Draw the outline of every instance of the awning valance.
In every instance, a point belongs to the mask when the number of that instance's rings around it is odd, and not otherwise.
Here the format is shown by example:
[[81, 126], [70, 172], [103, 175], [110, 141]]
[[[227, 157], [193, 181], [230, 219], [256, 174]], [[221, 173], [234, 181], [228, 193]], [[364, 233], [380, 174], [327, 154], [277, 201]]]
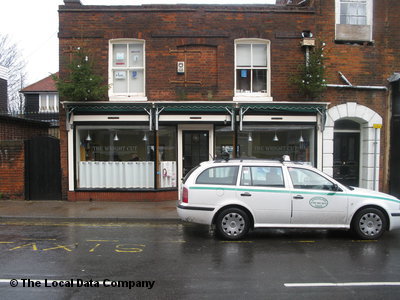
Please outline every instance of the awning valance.
[[[149, 125], [151, 131], [154, 122], [155, 129], [158, 130], [158, 118], [161, 113], [187, 114], [188, 113], [203, 113], [207, 114], [214, 113], [222, 113], [230, 115], [230, 120], [236, 120], [235, 116], [239, 114], [240, 130], [242, 129], [243, 117], [245, 113], [251, 112], [255, 114], [260, 113], [260, 114], [281, 112], [284, 113], [304, 113], [317, 114], [321, 115], [322, 123], [325, 124], [325, 114], [328, 103], [322, 102], [318, 103], [314, 102], [279, 102], [257, 103], [225, 101], [217, 102], [206, 101], [200, 102], [193, 101], [189, 102], [145, 102], [135, 103], [113, 102], [102, 101], [100, 102], [62, 102], [67, 112], [67, 122], [69, 122], [71, 113], [82, 114], [94, 114], [121, 113], [125, 114], [134, 113], [139, 113], [148, 114], [150, 118]], [[235, 122], [231, 122], [233, 131]]]

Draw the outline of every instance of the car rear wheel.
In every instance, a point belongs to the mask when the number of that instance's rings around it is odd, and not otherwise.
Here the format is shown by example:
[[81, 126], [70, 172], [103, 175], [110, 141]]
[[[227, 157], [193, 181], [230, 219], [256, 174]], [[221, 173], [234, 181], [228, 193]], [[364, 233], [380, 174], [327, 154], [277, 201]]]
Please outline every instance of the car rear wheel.
[[379, 210], [374, 208], [365, 208], [358, 212], [355, 216], [353, 220], [353, 229], [357, 236], [362, 239], [369, 240], [378, 239], [384, 232], [386, 228], [387, 222], [385, 215]]
[[216, 226], [217, 232], [222, 238], [231, 240], [235, 240], [243, 238], [247, 234], [249, 230], [250, 224], [249, 218], [246, 212], [241, 209], [237, 208], [229, 208], [224, 210], [219, 214], [216, 222]]

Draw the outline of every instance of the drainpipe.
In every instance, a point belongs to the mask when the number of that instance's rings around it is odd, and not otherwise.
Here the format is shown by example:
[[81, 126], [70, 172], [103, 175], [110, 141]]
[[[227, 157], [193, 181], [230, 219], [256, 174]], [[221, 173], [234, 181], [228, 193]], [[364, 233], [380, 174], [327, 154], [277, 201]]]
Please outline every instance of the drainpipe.
[[325, 86], [329, 87], [340, 88], [361, 89], [380, 90], [386, 90], [387, 92], [388, 88], [385, 86], [356, 86], [352, 85], [350, 81], [345, 77], [343, 73], [339, 71], [340, 72], [338, 72], [342, 80], [346, 83], [345, 85], [335, 84], [328, 84]]
[[330, 84], [325, 85], [328, 87], [341, 88], [361, 89], [381, 90], [388, 90], [388, 88], [384, 86], [358, 86], [348, 85]]

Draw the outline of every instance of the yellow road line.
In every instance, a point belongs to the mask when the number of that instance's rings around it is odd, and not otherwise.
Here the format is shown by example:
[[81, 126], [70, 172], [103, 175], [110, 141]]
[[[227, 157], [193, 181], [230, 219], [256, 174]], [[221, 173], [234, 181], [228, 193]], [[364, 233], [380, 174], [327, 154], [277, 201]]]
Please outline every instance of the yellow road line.
[[306, 241], [296, 241], [299, 243], [315, 243], [315, 241], [308, 241], [304, 240]]
[[85, 240], [88, 242], [119, 242], [119, 240]]

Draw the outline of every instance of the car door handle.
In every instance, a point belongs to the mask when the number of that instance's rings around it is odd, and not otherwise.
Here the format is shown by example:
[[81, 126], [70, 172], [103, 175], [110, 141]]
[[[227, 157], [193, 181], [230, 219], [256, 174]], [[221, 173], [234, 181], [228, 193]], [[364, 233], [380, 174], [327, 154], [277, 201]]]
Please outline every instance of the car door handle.
[[252, 195], [250, 193], [246, 192], [239, 195], [241, 195], [242, 196], [249, 197]]
[[292, 198], [294, 199], [304, 199], [304, 197], [300, 195], [297, 195]]

